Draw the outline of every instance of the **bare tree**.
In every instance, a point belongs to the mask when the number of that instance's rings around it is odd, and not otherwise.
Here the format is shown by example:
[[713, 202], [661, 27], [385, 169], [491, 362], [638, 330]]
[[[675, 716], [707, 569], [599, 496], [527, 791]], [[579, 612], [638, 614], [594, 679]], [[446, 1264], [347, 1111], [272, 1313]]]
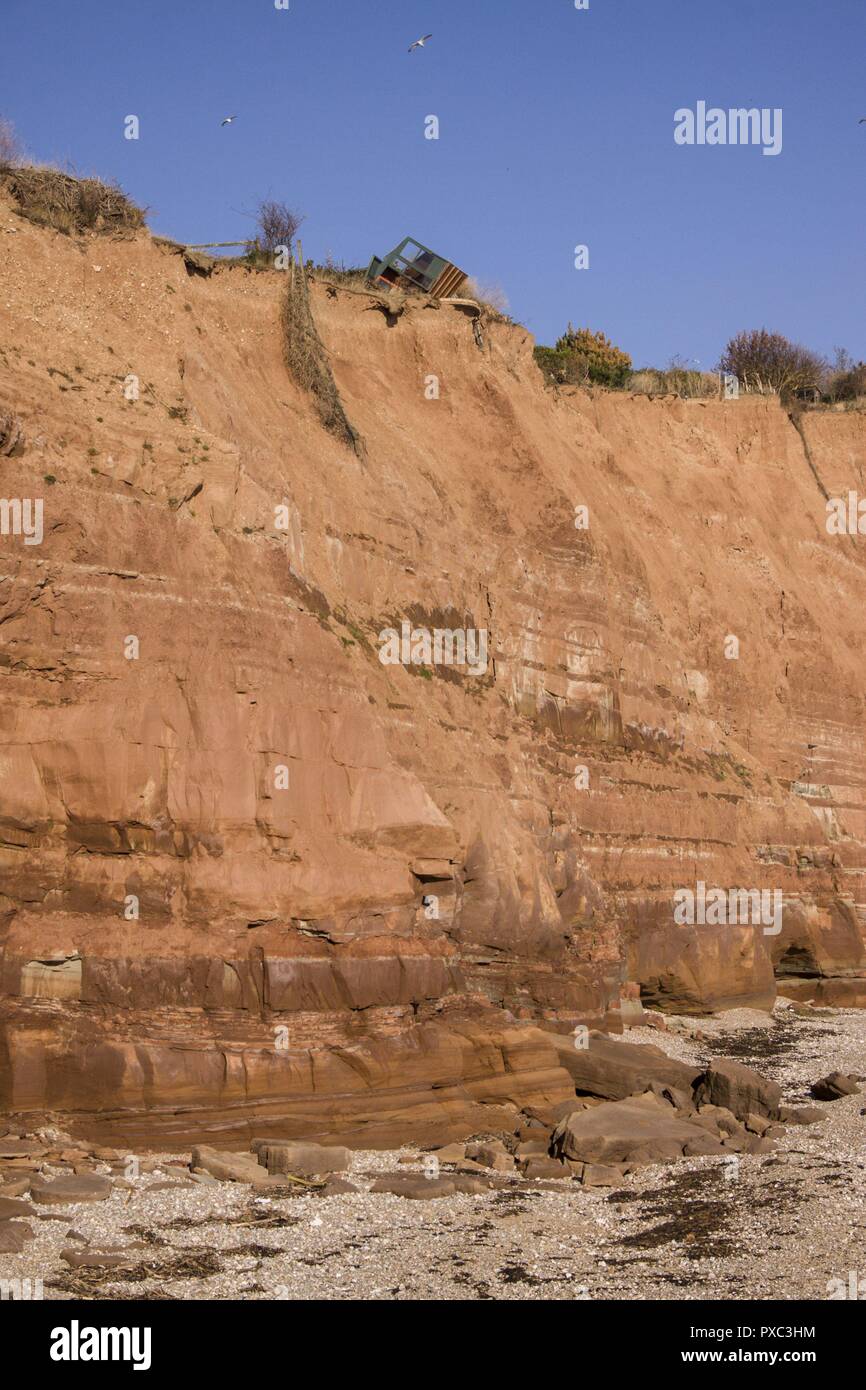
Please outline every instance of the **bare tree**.
[[280, 247], [290, 248], [299, 228], [304, 220], [302, 215], [291, 209], [285, 203], [267, 200], [260, 203], [257, 211], [256, 218], [259, 234], [257, 239], [260, 247], [265, 252], [272, 253]]
[[866, 396], [866, 362], [857, 362], [845, 348], [836, 348], [833, 362], [829, 372], [825, 391], [831, 401], [856, 401]]
[[775, 392], [782, 396], [821, 389], [828, 366], [822, 357], [799, 344], [793, 343], [780, 334], [761, 329], [740, 333], [728, 343], [718, 365], [718, 370], [736, 375], [746, 390], [761, 392]]

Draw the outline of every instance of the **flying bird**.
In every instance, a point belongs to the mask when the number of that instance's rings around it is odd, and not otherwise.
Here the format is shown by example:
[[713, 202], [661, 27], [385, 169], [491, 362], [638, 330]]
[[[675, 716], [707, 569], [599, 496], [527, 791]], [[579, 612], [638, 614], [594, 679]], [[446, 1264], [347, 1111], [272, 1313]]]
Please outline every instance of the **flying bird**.
[[420, 38], [411, 45], [408, 51], [410, 53], [416, 49], [424, 47], [427, 41], [433, 37], [432, 33]]
[[233, 122], [237, 119], [237, 115], [232, 115], [225, 118], [221, 121], [221, 126], [227, 125]]

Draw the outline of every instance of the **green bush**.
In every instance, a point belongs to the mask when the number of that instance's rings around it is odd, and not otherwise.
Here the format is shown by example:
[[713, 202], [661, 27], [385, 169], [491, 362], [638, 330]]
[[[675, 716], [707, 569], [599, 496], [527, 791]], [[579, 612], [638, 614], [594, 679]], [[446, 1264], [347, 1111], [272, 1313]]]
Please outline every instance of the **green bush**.
[[577, 384], [584, 379], [576, 374], [576, 366], [570, 354], [560, 350], [543, 346], [537, 346], [534, 351], [534, 357], [547, 382], [551, 384]]
[[604, 333], [585, 329], [576, 330], [569, 324], [567, 331], [556, 343], [555, 348], [539, 347], [535, 349], [535, 358], [547, 381], [562, 384], [595, 384], [617, 389], [626, 386], [631, 370], [631, 357], [611, 343]]

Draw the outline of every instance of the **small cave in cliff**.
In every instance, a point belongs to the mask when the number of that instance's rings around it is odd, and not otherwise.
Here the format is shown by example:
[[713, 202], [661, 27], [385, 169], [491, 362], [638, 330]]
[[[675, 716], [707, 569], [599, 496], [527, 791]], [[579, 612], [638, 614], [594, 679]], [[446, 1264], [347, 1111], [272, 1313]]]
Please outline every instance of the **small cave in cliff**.
[[776, 978], [815, 978], [821, 974], [814, 953], [806, 946], [793, 944], [788, 946], [782, 955], [775, 964], [774, 971]]

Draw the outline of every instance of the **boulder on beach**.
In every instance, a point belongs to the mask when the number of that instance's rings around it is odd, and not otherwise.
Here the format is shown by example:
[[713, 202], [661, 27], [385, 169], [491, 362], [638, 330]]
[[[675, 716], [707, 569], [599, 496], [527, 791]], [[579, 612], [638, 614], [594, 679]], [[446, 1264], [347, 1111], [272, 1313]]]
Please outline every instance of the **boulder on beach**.
[[811, 1089], [811, 1093], [816, 1099], [824, 1101], [832, 1101], [847, 1096], [859, 1094], [860, 1088], [855, 1077], [835, 1070], [814, 1084]]
[[675, 1160], [685, 1156], [724, 1152], [719, 1141], [704, 1129], [679, 1117], [672, 1108], [662, 1107], [654, 1100], [641, 1097], [617, 1101], [586, 1111], [577, 1111], [561, 1122], [554, 1132], [552, 1142], [556, 1152], [565, 1158], [585, 1163], [607, 1165], [622, 1163], [657, 1163]]
[[111, 1196], [112, 1184], [109, 1179], [97, 1174], [82, 1174], [66, 1175], [51, 1179], [34, 1179], [31, 1185], [30, 1194], [33, 1201], [42, 1205], [50, 1205], [88, 1203], [105, 1201]]
[[258, 1164], [263, 1165], [271, 1175], [292, 1174], [311, 1176], [345, 1171], [350, 1167], [351, 1155], [347, 1148], [340, 1146], [326, 1146], [308, 1142], [273, 1140], [254, 1140], [251, 1148]]
[[612, 1100], [619, 1100], [647, 1090], [655, 1083], [676, 1089], [688, 1098], [691, 1094], [694, 1083], [701, 1075], [701, 1068], [676, 1061], [654, 1045], [625, 1043], [593, 1030], [585, 1039], [586, 1046], [577, 1047], [572, 1035], [544, 1034], [557, 1051], [559, 1064], [567, 1070], [574, 1082], [577, 1092]]
[[702, 1074], [695, 1087], [695, 1100], [698, 1105], [711, 1104], [726, 1108], [742, 1122], [752, 1113], [773, 1119], [778, 1118], [781, 1104], [781, 1088], [774, 1082], [765, 1078], [752, 1069], [730, 1060], [717, 1060]]

